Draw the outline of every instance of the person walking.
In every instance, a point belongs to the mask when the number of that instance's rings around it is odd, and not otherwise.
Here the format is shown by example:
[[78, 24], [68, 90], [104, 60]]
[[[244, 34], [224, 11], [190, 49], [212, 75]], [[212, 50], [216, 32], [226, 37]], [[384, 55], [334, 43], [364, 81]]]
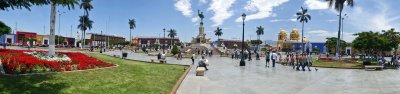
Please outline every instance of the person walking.
[[251, 61], [252, 59], [251, 55], [252, 57], [252, 54], [250, 50], [248, 50], [248, 54], [249, 60], [247, 61]]
[[290, 64], [293, 68], [294, 70], [295, 68], [295, 59], [293, 54], [291, 54], [290, 57]]
[[266, 52], [265, 56], [266, 62], [265, 68], [266, 67], [270, 68], [269, 67], [270, 57], [270, 52]]
[[192, 65], [194, 65], [195, 53], [193, 53], [191, 57], [192, 63]]
[[272, 66], [274, 69], [276, 61], [278, 58], [278, 54], [277, 56], [276, 52], [273, 52], [271, 57], [272, 59]]
[[306, 60], [307, 58], [307, 64], [306, 65], [309, 71], [311, 71], [310, 67], [312, 66], [312, 58], [311, 54], [307, 53]]

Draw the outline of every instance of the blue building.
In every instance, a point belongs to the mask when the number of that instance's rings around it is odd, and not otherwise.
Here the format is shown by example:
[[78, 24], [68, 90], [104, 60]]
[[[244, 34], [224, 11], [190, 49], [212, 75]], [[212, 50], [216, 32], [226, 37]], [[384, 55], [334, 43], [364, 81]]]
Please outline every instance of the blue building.
[[14, 44], [16, 43], [16, 37], [15, 36], [17, 35], [13, 34], [5, 34], [1, 36], [0, 37], [0, 43]]
[[[298, 52], [300, 52], [302, 49], [307, 52], [316, 53], [325, 53], [327, 52], [327, 48], [325, 47], [325, 43], [319, 42], [312, 42], [304, 43], [298, 42], [294, 42], [293, 44], [292, 42], [293, 51]], [[319, 50], [319, 51], [317, 50], [318, 48]]]

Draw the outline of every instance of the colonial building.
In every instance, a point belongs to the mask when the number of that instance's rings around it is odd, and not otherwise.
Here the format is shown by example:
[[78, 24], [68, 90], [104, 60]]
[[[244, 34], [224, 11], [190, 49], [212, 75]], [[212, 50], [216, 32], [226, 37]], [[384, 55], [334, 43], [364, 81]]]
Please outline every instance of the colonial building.
[[290, 51], [301, 52], [301, 51], [319, 53], [326, 53], [326, 50], [325, 43], [319, 42], [309, 42], [307, 38], [304, 37], [303, 40], [300, 36], [298, 29], [295, 28], [294, 27], [290, 33], [289, 40], [286, 31], [283, 29], [281, 29], [278, 35], [278, 39], [276, 47], [277, 50], [284, 51]]
[[14, 44], [16, 43], [16, 38], [15, 34], [5, 34], [1, 36], [0, 37], [0, 43]]
[[110, 44], [108, 43], [114, 43], [125, 42], [125, 38], [121, 37], [122, 36], [109, 35], [105, 34], [91, 33], [86, 33], [86, 37], [85, 39], [87, 40], [85, 40], [87, 44], [85, 45], [94, 46], [105, 46]]
[[[29, 32], [17, 31], [16, 34], [16, 43], [19, 45], [27, 45], [28, 43], [27, 39], [26, 41], [27, 38], [36, 39], [36, 35], [38, 34], [31, 32]], [[36, 45], [36, 42], [31, 43], [34, 45]]]
[[[137, 44], [138, 47], [143, 47], [144, 45], [149, 46], [154, 45], [152, 44], [157, 44], [164, 45], [164, 47], [166, 47], [170, 46], [171, 42], [173, 43], [177, 43], [181, 41], [179, 39], [178, 37], [172, 38], [167, 38], [169, 37], [164, 38], [160, 37], [145, 37], [141, 36], [143, 37], [136, 37], [132, 39], [132, 43]], [[161, 47], [163, 47], [162, 45]]]

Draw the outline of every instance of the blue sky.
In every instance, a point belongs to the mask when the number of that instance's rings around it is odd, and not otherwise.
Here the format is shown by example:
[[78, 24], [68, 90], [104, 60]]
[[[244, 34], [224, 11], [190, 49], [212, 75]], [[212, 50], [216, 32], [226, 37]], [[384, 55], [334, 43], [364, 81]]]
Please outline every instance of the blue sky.
[[[257, 26], [263, 26], [265, 33], [261, 38], [263, 40], [277, 40], [277, 35], [281, 28], [289, 32], [294, 28], [301, 30], [301, 23], [295, 21], [295, 14], [302, 6], [309, 9], [309, 12], [312, 17], [311, 21], [305, 25], [304, 36], [315, 42], [324, 42], [326, 37], [330, 37], [337, 36], [338, 24], [337, 12], [327, 7], [327, 3], [323, 2], [325, 0], [121, 0], [115, 1], [93, 0], [94, 9], [90, 13], [90, 18], [94, 21], [93, 28], [90, 32], [100, 33], [102, 31], [109, 34], [113, 34], [129, 38], [129, 32], [128, 19], [135, 18], [137, 27], [133, 32], [133, 36], [163, 36], [162, 29], [164, 28], [168, 29], [172, 28], [177, 30], [178, 36], [184, 41], [190, 41], [192, 36], [196, 36], [198, 32], [198, 26], [197, 9], [203, 10], [205, 17], [204, 21], [206, 34], [215, 41], [216, 37], [213, 32], [218, 26], [222, 28], [223, 34], [221, 38], [228, 39], [237, 39], [241, 37], [242, 25], [241, 27], [240, 15], [245, 12], [248, 16], [247, 17], [245, 29], [245, 39], [256, 38], [255, 30]], [[392, 28], [400, 29], [400, 11], [397, 11], [400, 7], [395, 5], [400, 3], [400, 0], [354, 0], [356, 5], [352, 8], [347, 7], [343, 12], [349, 16], [344, 19], [344, 39], [351, 42], [354, 38], [353, 34], [358, 32], [371, 30], [376, 31]], [[4, 22], [14, 29], [17, 25], [18, 30], [40, 33], [49, 33], [50, 15], [50, 6], [35, 6], [29, 11], [24, 9], [18, 10], [0, 11], [0, 20]], [[57, 7], [59, 11], [65, 12], [61, 17], [61, 35], [66, 36], [71, 36], [71, 25], [74, 38], [76, 35], [79, 16], [83, 15], [83, 11], [78, 6], [72, 10], [61, 7]], [[58, 35], [58, 19], [57, 21], [56, 30]]]

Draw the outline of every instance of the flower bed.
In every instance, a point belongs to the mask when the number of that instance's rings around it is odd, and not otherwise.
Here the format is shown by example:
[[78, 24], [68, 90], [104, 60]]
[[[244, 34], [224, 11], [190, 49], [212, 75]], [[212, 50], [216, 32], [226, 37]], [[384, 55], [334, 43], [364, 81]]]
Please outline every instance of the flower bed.
[[102, 61], [92, 57], [90, 57], [82, 53], [74, 52], [57, 52], [57, 55], [53, 57], [47, 57], [43, 54], [47, 53], [44, 51], [36, 51], [20, 50], [0, 49], [0, 60], [6, 73], [11, 74], [19, 74], [34, 73], [57, 72], [67, 71], [80, 70], [92, 69], [99, 68], [115, 66], [113, 64]]

